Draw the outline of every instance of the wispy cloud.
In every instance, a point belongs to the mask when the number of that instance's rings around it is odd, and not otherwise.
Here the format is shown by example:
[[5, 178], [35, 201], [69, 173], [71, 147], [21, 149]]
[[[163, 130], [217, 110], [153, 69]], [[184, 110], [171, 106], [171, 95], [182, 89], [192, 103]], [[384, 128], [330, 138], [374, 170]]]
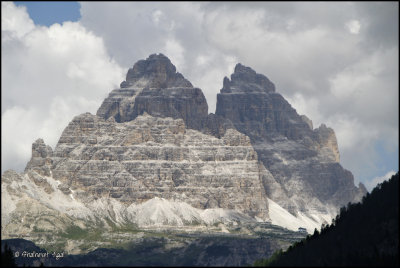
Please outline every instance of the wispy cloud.
[[365, 183], [367, 190], [370, 191], [375, 187], [377, 186], [377, 184], [381, 183], [386, 180], [390, 179], [392, 176], [396, 174], [396, 172], [394, 171], [390, 171], [385, 174], [386, 175], [376, 177], [369, 181]]

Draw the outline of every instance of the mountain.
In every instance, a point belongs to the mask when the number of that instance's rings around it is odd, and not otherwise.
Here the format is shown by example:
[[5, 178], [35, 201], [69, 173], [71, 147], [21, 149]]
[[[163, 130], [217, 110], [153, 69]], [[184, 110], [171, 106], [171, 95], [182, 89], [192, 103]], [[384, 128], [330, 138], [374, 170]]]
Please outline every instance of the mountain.
[[[193, 230], [207, 232], [217, 227], [224, 232], [231, 232], [238, 226], [268, 222], [296, 231], [302, 226], [310, 232], [331, 220], [343, 204], [359, 201], [366, 192], [364, 185], [354, 186], [353, 174], [340, 166], [338, 147], [334, 131], [324, 125], [314, 129], [311, 120], [297, 112], [276, 90], [274, 85], [268, 78], [241, 64], [237, 64], [230, 79], [224, 78], [223, 87], [217, 97], [216, 114], [207, 114], [208, 106], [201, 89], [195, 87], [179, 73], [169, 59], [161, 54], [154, 54], [135, 63], [118, 89], [113, 90], [103, 102], [95, 115], [88, 113], [75, 116], [65, 129], [54, 149], [39, 139], [32, 144], [32, 156], [23, 173], [8, 170], [2, 174], [2, 238], [25, 238], [58, 247], [67, 247], [70, 253], [93, 249], [102, 245], [108, 235], [98, 237], [98, 231], [109, 232], [147, 228]], [[90, 247], [68, 240], [88, 232], [103, 242], [93, 242]], [[66, 238], [62, 243], [48, 237], [48, 233]]]
[[230, 120], [238, 131], [249, 137], [261, 163], [270, 174], [263, 174], [263, 183], [268, 197], [295, 216], [304, 214], [312, 218], [329, 215], [334, 216], [338, 208], [350, 202], [359, 201], [366, 192], [364, 185], [360, 184], [358, 188], [354, 186], [354, 179], [352, 174], [340, 165], [337, 141], [334, 131], [323, 124], [317, 128], [313, 129], [312, 121], [304, 115], [299, 115], [296, 111], [280, 94], [276, 92], [274, 84], [265, 76], [257, 73], [249, 67], [237, 64], [231, 78], [224, 77], [223, 87], [217, 97], [216, 115]]
[[398, 267], [399, 263], [399, 234], [398, 230], [399, 222], [399, 172], [388, 180], [380, 184], [364, 197], [360, 203], [354, 204], [348, 204], [347, 207], [342, 207], [339, 214], [333, 221], [333, 223], [322, 228], [321, 233], [315, 230], [314, 234], [301, 241], [296, 243], [285, 252], [280, 251], [274, 254], [269, 260], [257, 261], [255, 266], [365, 266], [391, 266]]
[[112, 117], [118, 123], [131, 121], [146, 111], [149, 114], [156, 117], [171, 117], [175, 119], [179, 118], [183, 119], [187, 127], [199, 130], [201, 129], [203, 120], [207, 117], [208, 111], [208, 106], [201, 89], [193, 87], [191, 83], [182, 76], [168, 58], [161, 54], [158, 55], [154, 54], [147, 59], [138, 61], [127, 73], [126, 80], [121, 83], [121, 88], [113, 90], [110, 94], [103, 102], [96, 114], [100, 117], [107, 119]]

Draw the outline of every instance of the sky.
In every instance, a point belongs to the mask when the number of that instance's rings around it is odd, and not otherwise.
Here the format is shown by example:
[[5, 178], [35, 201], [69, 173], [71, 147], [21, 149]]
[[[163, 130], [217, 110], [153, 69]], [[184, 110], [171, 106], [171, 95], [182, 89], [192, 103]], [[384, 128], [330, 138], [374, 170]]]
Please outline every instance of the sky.
[[299, 114], [304, 114], [312, 120], [315, 128], [324, 123], [335, 130], [340, 153], [340, 164], [354, 174], [356, 185], [362, 181], [369, 189], [398, 171], [399, 151], [399, 7], [397, 2], [79, 2], [2, 2], [1, 16], [2, 45], [1, 56], [1, 125], [1, 173], [10, 168], [22, 173], [31, 156], [31, 144], [40, 137], [54, 149], [63, 130], [74, 116], [86, 112], [95, 114], [103, 99], [124, 80], [128, 69], [136, 62], [154, 53], [164, 53], [193, 85], [202, 89], [207, 99], [210, 114], [215, 112], [216, 96], [221, 88], [224, 76], [230, 76], [236, 63], [241, 63], [268, 77], [276, 86], [276, 90], [286, 98]]

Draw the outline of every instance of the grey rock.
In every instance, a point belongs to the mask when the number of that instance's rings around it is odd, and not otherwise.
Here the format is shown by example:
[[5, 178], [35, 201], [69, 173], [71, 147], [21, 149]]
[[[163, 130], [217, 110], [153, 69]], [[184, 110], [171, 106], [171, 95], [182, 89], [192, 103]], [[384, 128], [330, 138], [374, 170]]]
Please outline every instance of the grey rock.
[[223, 81], [223, 89], [220, 91], [223, 93], [252, 93], [256, 92], [261, 93], [269, 93], [275, 91], [275, 85], [265, 76], [261, 74], [257, 74], [254, 70], [239, 63], [235, 67], [234, 72], [231, 76], [231, 81], [226, 76]]
[[33, 170], [42, 175], [46, 176], [50, 176], [50, 170], [52, 163], [52, 162], [51, 158], [53, 153], [52, 148], [44, 143], [43, 139], [37, 139], [32, 145], [32, 156], [25, 169], [25, 172], [28, 172], [29, 170]]
[[176, 68], [166, 56], [160, 53], [161, 54], [153, 54], [149, 56], [146, 60], [141, 60], [136, 63], [128, 72], [125, 81], [121, 83], [121, 88], [128, 88], [134, 86], [141, 86], [151, 88], [173, 88], [178, 87], [189, 88], [193, 87], [191, 83], [183, 77], [183, 75], [177, 72], [176, 73]]
[[125, 81], [121, 83], [121, 88], [113, 90], [107, 98], [106, 98], [97, 112], [97, 115], [106, 119], [113, 117], [116, 122], [125, 122], [133, 120], [138, 116], [145, 112], [153, 116], [179, 118], [183, 119], [187, 127], [192, 129], [201, 130], [208, 115], [208, 106], [203, 93], [199, 88], [194, 88], [190, 82], [183, 77], [180, 73], [176, 72], [176, 68], [167, 57], [162, 54], [154, 54], [149, 56], [146, 60], [139, 60], [128, 72]]
[[231, 75], [231, 80], [225, 77], [222, 90], [217, 96], [217, 101], [216, 114], [222, 117], [230, 120], [239, 131], [246, 134], [253, 140], [262, 140], [266, 137], [274, 134], [283, 135], [291, 139], [298, 140], [311, 131], [308, 126], [285, 99], [279, 94], [275, 92], [275, 86], [264, 76], [257, 74], [249, 68], [238, 64], [235, 68], [235, 73]]
[[298, 211], [306, 211], [311, 207], [324, 211], [324, 205], [331, 205], [337, 209], [348, 202], [356, 202], [366, 191], [362, 187], [358, 188], [354, 186], [354, 178], [350, 172], [342, 168], [339, 162], [339, 154], [336, 137], [333, 130], [323, 125], [313, 130], [312, 121], [305, 116], [300, 116], [282, 96], [276, 92], [273, 84], [264, 76], [259, 75], [248, 67], [239, 64], [235, 67], [235, 71], [231, 76], [231, 80], [224, 78], [223, 87], [217, 97], [216, 115], [229, 119], [238, 130], [249, 137], [260, 161], [270, 173], [270, 176], [263, 176], [264, 185], [268, 196], [272, 197], [282, 206], [294, 214]]
[[47, 180], [42, 177], [41, 174], [40, 174], [35, 171], [28, 171], [27, 174], [30, 179], [38, 186], [43, 189], [46, 193], [51, 194], [53, 191], [54, 193], [54, 188], [49, 184]]
[[64, 193], [64, 194], [68, 195], [72, 193], [68, 186], [68, 185], [61, 183], [63, 184], [58, 185], [58, 187], [56, 187]]
[[302, 115], [300, 116], [303, 121], [308, 124], [308, 125], [311, 130], [313, 130], [313, 125], [312, 120], [310, 120], [306, 115]]
[[[251, 145], [249, 138], [233, 129], [227, 130], [224, 136], [219, 139], [191, 129], [187, 129], [182, 119], [158, 118], [145, 114], [132, 121], [124, 123], [112, 123], [97, 116], [86, 113], [75, 117], [64, 131], [54, 151], [52, 173], [54, 178], [59, 180], [72, 189], [80, 189], [94, 197], [108, 197], [115, 198], [126, 204], [140, 203], [156, 197], [187, 202], [194, 207], [203, 209], [217, 207], [237, 210], [252, 216], [266, 219], [268, 215], [268, 206], [264, 189], [260, 183], [257, 156]], [[91, 142], [95, 135], [97, 143]]]

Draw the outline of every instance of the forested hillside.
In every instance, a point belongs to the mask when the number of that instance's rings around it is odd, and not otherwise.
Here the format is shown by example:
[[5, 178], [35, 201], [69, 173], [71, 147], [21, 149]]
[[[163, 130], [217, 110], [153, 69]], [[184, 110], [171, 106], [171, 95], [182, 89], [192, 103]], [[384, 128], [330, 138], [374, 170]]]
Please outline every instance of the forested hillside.
[[266, 260], [256, 261], [255, 266], [399, 266], [399, 261], [398, 248], [399, 242], [398, 224], [399, 222], [399, 172], [388, 180], [375, 187], [372, 192], [367, 194], [360, 203], [353, 204], [349, 204], [345, 207], [341, 208], [339, 215], [333, 220], [331, 225], [323, 226], [320, 233], [315, 230], [314, 234], [309, 236], [301, 241], [288, 248], [285, 252], [279, 251], [274, 253], [272, 257]]

